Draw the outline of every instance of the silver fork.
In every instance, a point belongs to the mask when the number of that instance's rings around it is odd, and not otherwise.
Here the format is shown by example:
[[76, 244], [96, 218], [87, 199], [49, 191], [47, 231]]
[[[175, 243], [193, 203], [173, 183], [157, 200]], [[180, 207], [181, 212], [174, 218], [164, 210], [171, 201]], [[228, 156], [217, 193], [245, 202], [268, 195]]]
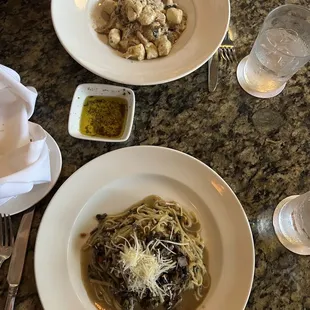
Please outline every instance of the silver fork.
[[12, 223], [10, 215], [2, 214], [0, 214], [0, 268], [5, 260], [7, 260], [11, 255], [13, 250], [14, 242], [14, 235], [12, 227]]
[[226, 62], [230, 63], [235, 62], [237, 62], [237, 59], [236, 52], [232, 38], [231, 29], [229, 29], [219, 49], [219, 54], [222, 59]]

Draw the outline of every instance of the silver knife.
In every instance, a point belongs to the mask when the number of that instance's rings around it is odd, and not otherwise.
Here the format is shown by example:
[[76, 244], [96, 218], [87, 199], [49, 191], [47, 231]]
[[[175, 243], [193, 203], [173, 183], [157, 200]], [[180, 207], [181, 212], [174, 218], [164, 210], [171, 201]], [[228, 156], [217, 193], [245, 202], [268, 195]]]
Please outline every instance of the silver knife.
[[210, 92], [216, 91], [215, 90], [218, 84], [218, 76], [219, 64], [219, 60], [218, 49], [208, 62], [208, 88]]
[[22, 275], [26, 253], [28, 241], [32, 223], [35, 208], [33, 208], [23, 215], [19, 228], [16, 239], [12, 255], [8, 273], [7, 280], [9, 285], [8, 294], [5, 306], [5, 310], [13, 310], [16, 296]]

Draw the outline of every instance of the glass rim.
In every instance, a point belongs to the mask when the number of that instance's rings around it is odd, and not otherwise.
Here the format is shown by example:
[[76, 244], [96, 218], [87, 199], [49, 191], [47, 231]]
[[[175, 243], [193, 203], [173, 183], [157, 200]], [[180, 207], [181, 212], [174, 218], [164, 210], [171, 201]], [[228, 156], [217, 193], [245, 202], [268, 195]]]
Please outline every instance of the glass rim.
[[285, 7], [291, 7], [305, 11], [309, 14], [309, 18], [310, 16], [310, 9], [309, 9], [306, 7], [302, 5], [296, 4], [283, 4], [285, 5], [281, 5], [277, 7], [270, 11], [266, 17], [266, 19], [273, 13], [278, 10]]
[[[307, 8], [301, 5], [293, 4], [283, 4], [285, 5], [281, 5], [275, 8], [271, 11], [269, 12], [264, 21], [263, 25], [273, 13], [285, 7], [291, 7], [299, 10], [306, 11], [310, 19], [310, 9]], [[276, 49], [279, 53], [287, 57], [303, 59], [308, 58], [310, 57], [310, 46], [309, 46], [306, 44], [308, 51], [307, 55], [305, 56], [294, 56], [288, 55], [281, 51], [277, 48]], [[310, 26], [310, 21], [309, 24]], [[283, 29], [285, 29], [284, 27]]]

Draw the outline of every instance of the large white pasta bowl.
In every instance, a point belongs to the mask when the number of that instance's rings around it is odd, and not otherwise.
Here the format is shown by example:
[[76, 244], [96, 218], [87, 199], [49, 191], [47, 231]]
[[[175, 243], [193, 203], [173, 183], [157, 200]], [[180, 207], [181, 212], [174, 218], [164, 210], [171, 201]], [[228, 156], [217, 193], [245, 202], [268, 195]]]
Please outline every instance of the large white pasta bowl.
[[90, 71], [102, 77], [119, 83], [135, 85], [151, 85], [169, 82], [180, 78], [192, 72], [201, 66], [215, 53], [222, 41], [228, 28], [230, 16], [230, 5], [229, 0], [174, 0], [188, 16], [187, 28], [173, 47], [169, 55], [152, 60], [136, 61], [128, 60], [121, 57], [120, 53], [114, 50], [104, 42], [102, 35], [98, 35], [93, 28], [93, 9], [99, 0], [52, 0], [51, 7], [53, 24], [59, 40], [67, 51], [77, 62]]

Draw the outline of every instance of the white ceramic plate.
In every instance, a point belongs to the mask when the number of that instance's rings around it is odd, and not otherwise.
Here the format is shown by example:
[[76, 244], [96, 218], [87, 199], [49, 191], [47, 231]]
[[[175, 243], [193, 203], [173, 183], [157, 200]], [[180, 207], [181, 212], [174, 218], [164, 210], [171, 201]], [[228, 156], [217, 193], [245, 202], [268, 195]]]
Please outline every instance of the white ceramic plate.
[[135, 85], [152, 85], [171, 81], [182, 77], [194, 71], [208, 60], [214, 53], [221, 43], [227, 30], [230, 16], [230, 7], [229, 0], [175, 0], [188, 15], [188, 26], [168, 56], [152, 60], [148, 60], [140, 62], [127, 60], [123, 58], [114, 50], [105, 44], [103, 36], [96, 33], [93, 29], [92, 11], [98, 0], [52, 0], [51, 11], [55, 30], [63, 46], [72, 57], [83, 66], [92, 72], [107, 79], [121, 83]]
[[[23, 194], [11, 199], [0, 207], [0, 213], [8, 214], [13, 215], [22, 212], [31, 207], [45, 197], [53, 187], [58, 179], [61, 171], [62, 163], [62, 158], [60, 150], [57, 144], [50, 134], [46, 132], [47, 137], [46, 142], [49, 150], [51, 173], [51, 182], [49, 183], [35, 185], [29, 193]], [[29, 124], [31, 127], [33, 123], [29, 122]]]
[[35, 274], [38, 291], [45, 310], [95, 309], [88, 297], [81, 280], [80, 259], [80, 250], [85, 239], [81, 239], [80, 233], [90, 231], [96, 224], [94, 217], [97, 213], [112, 213], [119, 212], [134, 203], [151, 194], [159, 195], [166, 199], [172, 199], [197, 212], [203, 228], [202, 232], [209, 253], [209, 269], [211, 276], [211, 288], [203, 304], [199, 309], [224, 310], [241, 310], [245, 307], [251, 288], [254, 270], [254, 251], [253, 240], [247, 218], [239, 201], [227, 184], [210, 168], [194, 158], [178, 151], [157, 147], [142, 147], [125, 148], [108, 153], [93, 160], [74, 173], [62, 186], [54, 196], [44, 215], [38, 233], [35, 252]]

